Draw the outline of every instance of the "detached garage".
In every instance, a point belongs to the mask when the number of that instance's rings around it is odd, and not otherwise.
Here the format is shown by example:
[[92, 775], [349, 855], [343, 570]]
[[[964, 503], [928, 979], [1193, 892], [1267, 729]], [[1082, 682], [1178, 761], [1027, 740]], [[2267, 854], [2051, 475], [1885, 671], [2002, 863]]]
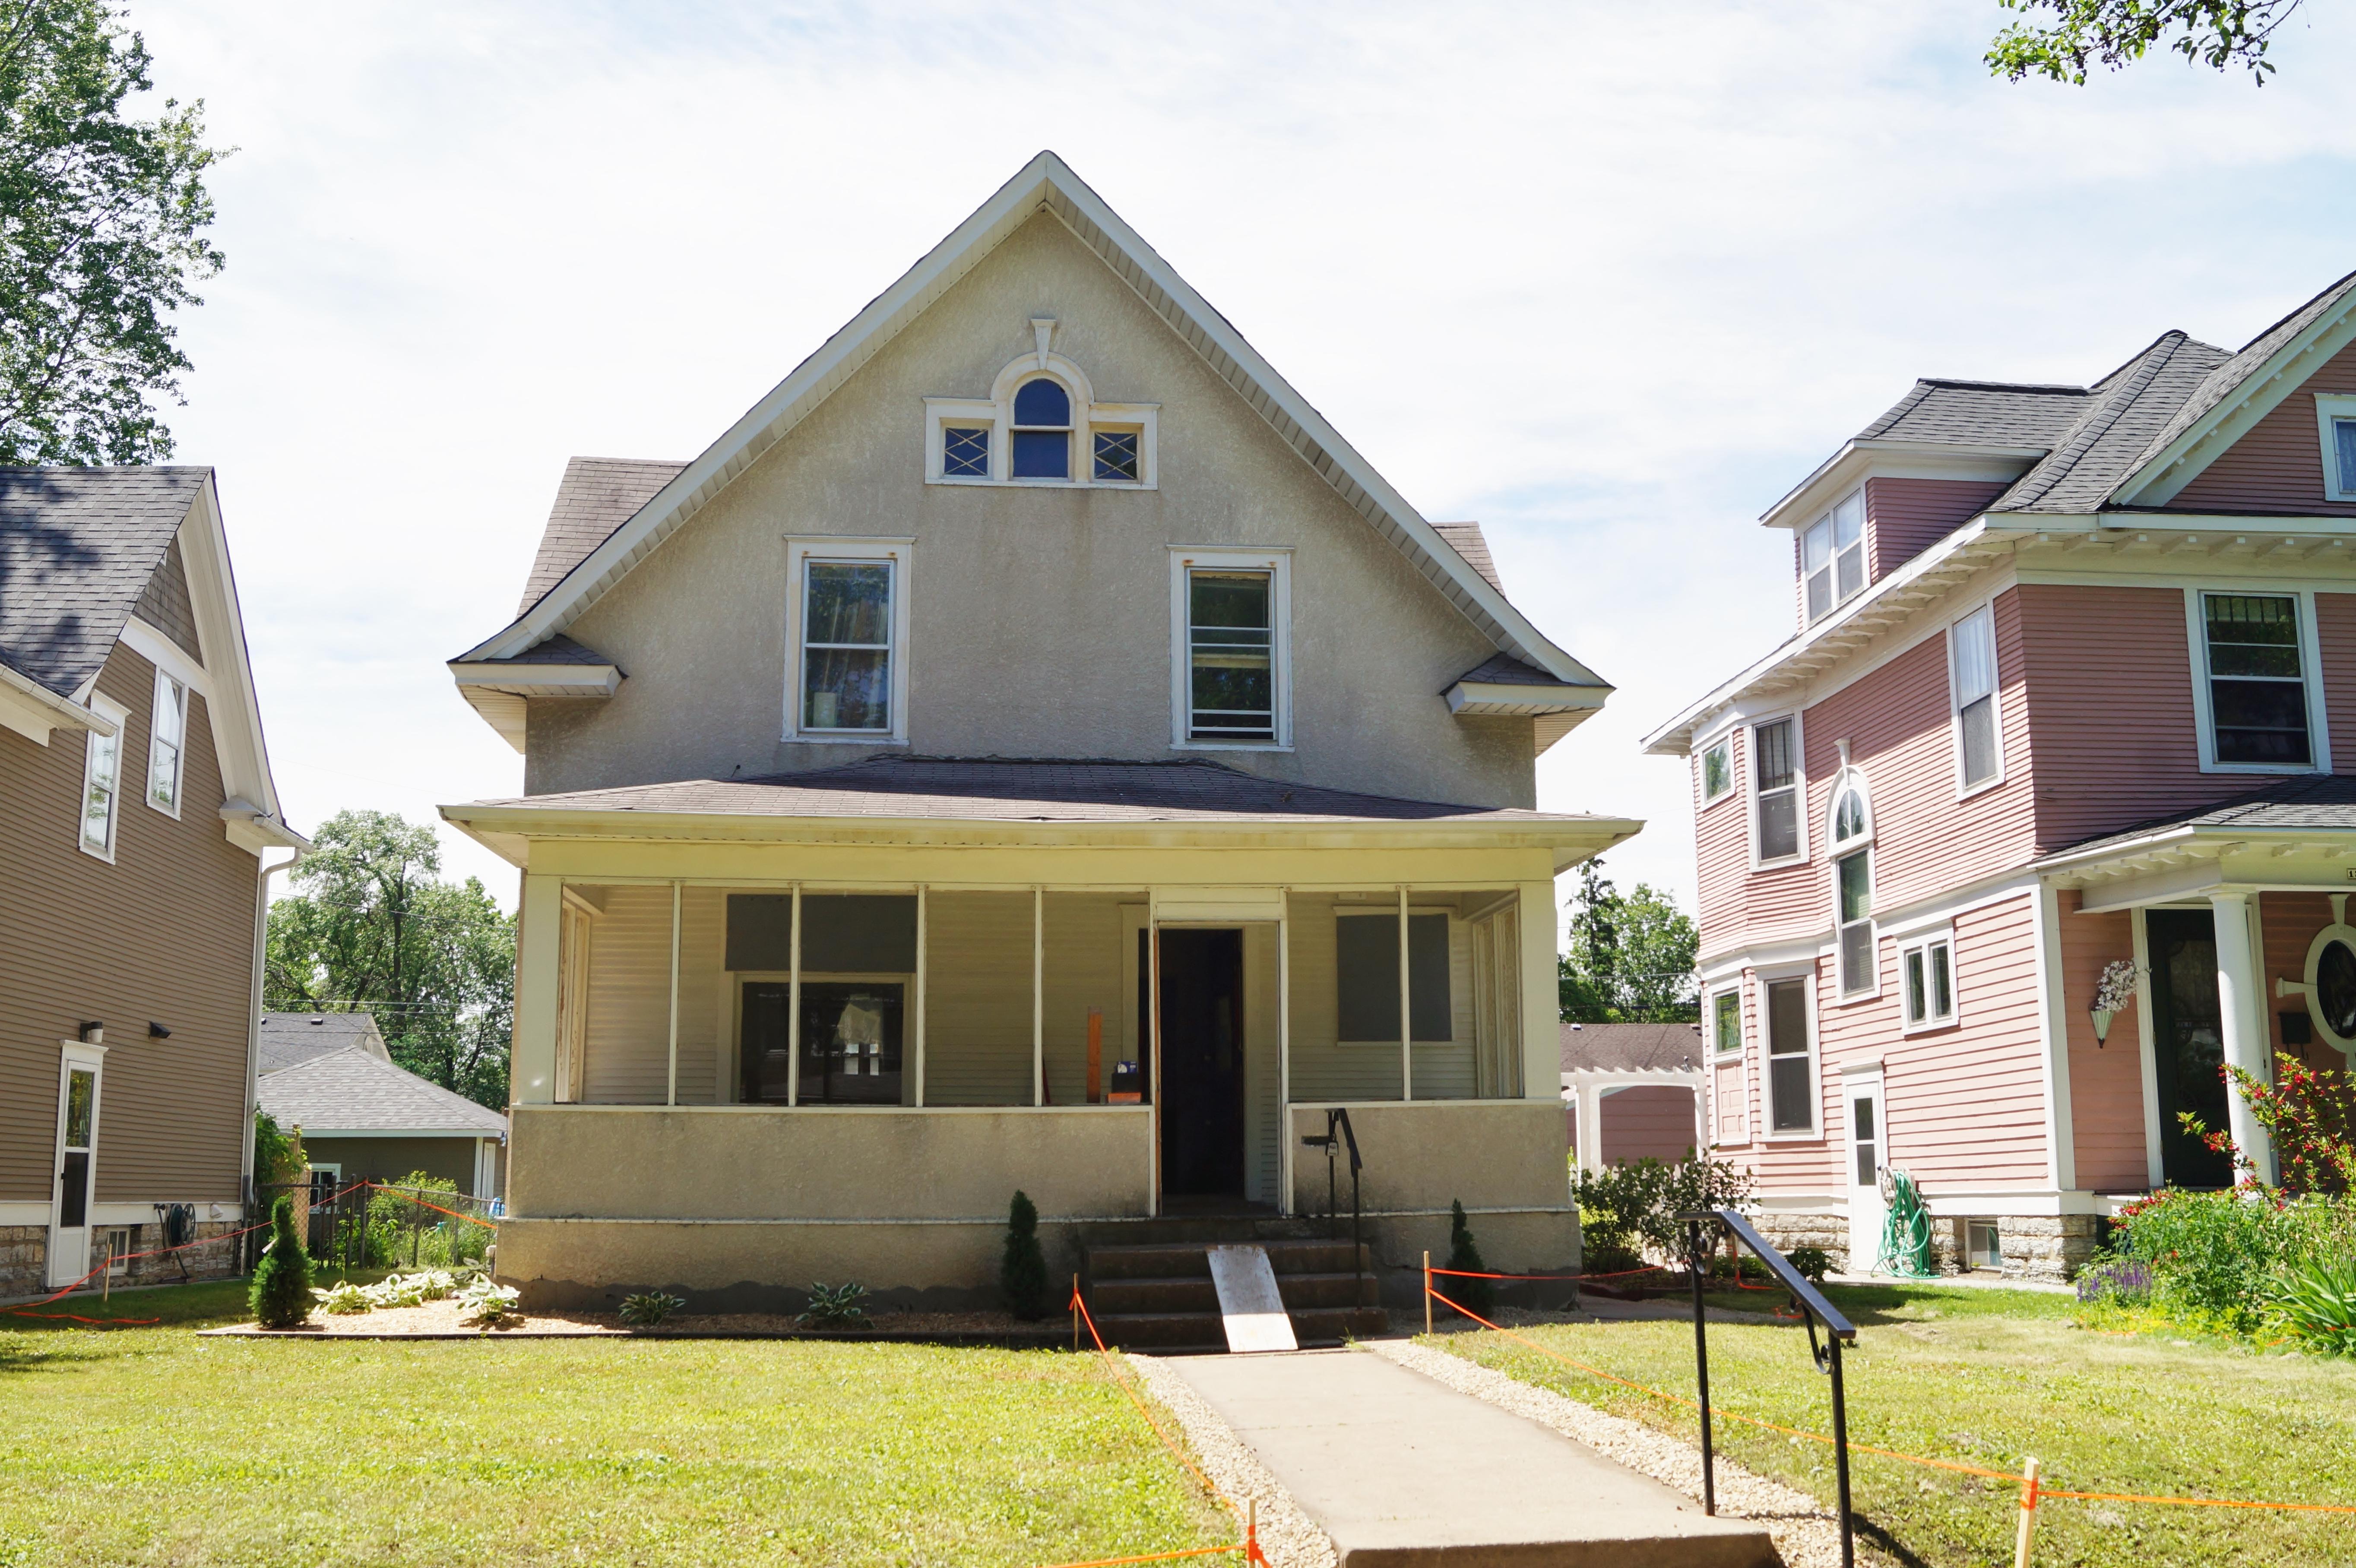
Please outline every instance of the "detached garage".
[[1650, 1157], [1668, 1164], [1681, 1161], [1693, 1149], [1707, 1147], [1703, 1114], [1702, 1039], [1698, 1024], [1565, 1024], [1560, 1025], [1562, 1089], [1570, 1141], [1580, 1169], [1593, 1170]]

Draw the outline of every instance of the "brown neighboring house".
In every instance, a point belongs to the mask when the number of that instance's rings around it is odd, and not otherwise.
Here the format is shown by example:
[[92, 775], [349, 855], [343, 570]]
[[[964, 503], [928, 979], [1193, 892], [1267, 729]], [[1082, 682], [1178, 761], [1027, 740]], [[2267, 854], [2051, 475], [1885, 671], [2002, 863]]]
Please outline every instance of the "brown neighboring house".
[[[0, 1299], [75, 1281], [103, 1255], [229, 1232], [244, 1221], [265, 851], [307, 846], [279, 819], [211, 470], [197, 466], [0, 470]], [[130, 1278], [233, 1273], [236, 1249], [223, 1243], [131, 1265]]]

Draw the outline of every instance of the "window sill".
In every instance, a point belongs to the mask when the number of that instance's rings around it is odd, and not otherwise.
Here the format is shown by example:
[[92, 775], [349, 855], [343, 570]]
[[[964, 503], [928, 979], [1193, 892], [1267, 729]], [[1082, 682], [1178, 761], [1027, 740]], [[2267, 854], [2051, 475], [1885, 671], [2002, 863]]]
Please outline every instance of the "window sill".
[[780, 737], [781, 743], [889, 746], [905, 746], [910, 743], [905, 737], [856, 731], [801, 731], [786, 732]]
[[1753, 874], [1805, 866], [1810, 863], [1810, 857], [1804, 853], [1768, 860], [1753, 860], [1751, 869]]
[[1829, 1141], [1825, 1134], [1815, 1129], [1804, 1130], [1764, 1134], [1758, 1141], [1770, 1143], [1791, 1144], [1824, 1144]]
[[82, 854], [111, 866], [115, 863], [115, 856], [112, 848], [102, 850], [93, 848], [85, 842], [78, 842], [78, 848]]
[[167, 805], [157, 802], [151, 797], [145, 799], [145, 804], [151, 809], [175, 821], [180, 820], [180, 812], [177, 805]]
[[[1345, 1050], [1379, 1050], [1397, 1051], [1401, 1044], [1398, 1040], [1371, 1041], [1358, 1040], [1339, 1040], [1335, 1042], [1336, 1048]], [[1416, 1040], [1411, 1044], [1418, 1049], [1442, 1048], [1468, 1043], [1452, 1040]]]
[[1036, 488], [1060, 490], [1151, 491], [1158, 489], [1158, 481], [1126, 480], [1062, 479], [1024, 477], [1001, 479], [969, 475], [927, 475], [926, 485], [969, 487], [1005, 488]]
[[2201, 764], [2200, 771], [2204, 773], [2257, 775], [2269, 775], [2288, 777], [2313, 776], [2326, 773], [2329, 770], [2313, 765], [2286, 765], [2210, 762], [2205, 760]]
[[1713, 797], [1708, 797], [1702, 801], [1700, 809], [1707, 811], [1731, 799], [1736, 798], [1736, 792], [1730, 788]]
[[1296, 749], [1289, 742], [1259, 741], [1227, 741], [1190, 740], [1172, 742], [1169, 749], [1182, 751], [1255, 752], [1290, 752]]
[[1950, 1017], [1944, 1019], [1901, 1026], [1901, 1038], [1942, 1032], [1960, 1028], [1960, 1017]]
[[2000, 787], [2006, 781], [2006, 774], [2000, 770], [1997, 774], [1977, 784], [1960, 785], [1954, 798], [1958, 803], [1971, 799]]
[[1877, 986], [1874, 989], [1838, 996], [1832, 1005], [1837, 1009], [1882, 999], [1882, 994]]

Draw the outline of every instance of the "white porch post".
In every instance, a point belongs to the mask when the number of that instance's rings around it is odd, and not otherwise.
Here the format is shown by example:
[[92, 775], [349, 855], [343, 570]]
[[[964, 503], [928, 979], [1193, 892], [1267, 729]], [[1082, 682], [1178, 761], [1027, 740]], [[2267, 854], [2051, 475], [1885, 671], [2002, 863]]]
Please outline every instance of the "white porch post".
[[671, 884], [671, 901], [668, 1021], [666, 1105], [677, 1105], [677, 1092], [679, 1027], [679, 987], [680, 958], [682, 885], [675, 880]]
[[1044, 1105], [1045, 1102], [1044, 1055], [1044, 887], [1033, 884], [1033, 1005], [1032, 1035], [1034, 1107]]
[[1580, 1111], [1579, 1152], [1581, 1170], [1600, 1172], [1604, 1168], [1601, 1151], [1601, 1087], [1590, 1083], [1580, 1084], [1578, 1090]]
[[516, 992], [516, 1020], [511, 1080], [511, 1102], [518, 1104], [550, 1104], [558, 1099], [555, 1069], [560, 985], [560, 947], [562, 916], [562, 880], [554, 875], [527, 873], [523, 878]]
[[1521, 883], [1518, 916], [1521, 954], [1518, 976], [1521, 988], [1518, 1019], [1522, 1034], [1519, 1085], [1512, 1097], [1543, 1099], [1558, 1094], [1561, 1065], [1561, 1025], [1556, 944], [1558, 932], [1553, 880]]
[[1153, 917], [1149, 891], [1147, 942], [1149, 985], [1149, 1019], [1147, 1077], [1151, 1099], [1151, 1114], [1148, 1119], [1149, 1190], [1149, 1217], [1158, 1217], [1160, 1191], [1160, 1133], [1162, 1087], [1162, 1081], [1159, 927]]
[[1280, 912], [1277, 927], [1277, 992], [1279, 1073], [1277, 1119], [1280, 1155], [1280, 1188], [1278, 1205], [1280, 1215], [1290, 1215], [1293, 1198], [1293, 1147], [1295, 1141], [1290, 1112], [1290, 1007], [1289, 889], [1279, 889]]
[[788, 1031], [788, 1061], [787, 1105], [793, 1107], [798, 1105], [798, 1065], [800, 1040], [801, 986], [802, 893], [800, 883], [795, 883], [791, 890], [789, 930]]
[[[2259, 1022], [2261, 997], [2248, 923], [2248, 893], [2242, 891], [2211, 892], [2222, 1049], [2225, 1061], [2255, 1078], [2267, 1080], [2266, 1031]], [[2229, 1127], [2234, 1143], [2255, 1166], [2258, 1179], [2271, 1185], [2276, 1177], [2269, 1136], [2254, 1116], [2247, 1099], [2238, 1089], [2228, 1087]]]
[[916, 889], [916, 960], [914, 1024], [915, 1081], [914, 1103], [918, 1108], [926, 1104], [926, 1016], [927, 960], [926, 888], [920, 883]]
[[1409, 911], [1407, 887], [1402, 883], [1398, 889], [1398, 947], [1402, 1102], [1412, 1102], [1411, 995], [1408, 932]]

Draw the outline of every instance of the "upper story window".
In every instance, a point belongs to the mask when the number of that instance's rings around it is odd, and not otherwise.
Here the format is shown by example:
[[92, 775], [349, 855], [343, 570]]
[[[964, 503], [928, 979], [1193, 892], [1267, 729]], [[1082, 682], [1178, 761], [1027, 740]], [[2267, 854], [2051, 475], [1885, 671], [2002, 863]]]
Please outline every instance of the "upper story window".
[[1064, 479], [1070, 478], [1071, 398], [1065, 387], [1044, 377], [1024, 382], [1013, 396], [1012, 475], [1013, 478]]
[[2356, 503], [2356, 396], [2317, 394], [2316, 400], [2321, 437], [2325, 497], [2331, 502]]
[[116, 734], [102, 735], [93, 730], [87, 736], [84, 782], [81, 797], [80, 844], [84, 851], [111, 862], [114, 857], [124, 726], [128, 709], [106, 698], [92, 696], [90, 708], [115, 722]]
[[151, 805], [177, 818], [179, 809], [188, 699], [188, 687], [160, 668], [156, 673], [146, 796]]
[[1173, 727], [1180, 744], [1281, 746], [1290, 745], [1289, 556], [1281, 552], [1258, 553], [1192, 551], [1173, 553]]
[[1865, 587], [1863, 528], [1865, 507], [1862, 488], [1851, 494], [1803, 532], [1801, 550], [1807, 621], [1815, 623]]
[[1845, 998], [1870, 994], [1879, 987], [1877, 948], [1871, 908], [1871, 820], [1869, 802], [1861, 777], [1847, 772], [1836, 782], [1829, 835], [1833, 857], [1840, 992]]
[[1797, 858], [1803, 851], [1800, 813], [1796, 718], [1789, 716], [1755, 726], [1751, 732], [1755, 795], [1756, 861], [1764, 864]]
[[2304, 770], [2314, 763], [2300, 601], [2296, 596], [2203, 592], [2199, 595], [2205, 667], [2210, 758], [2214, 766]]
[[906, 540], [845, 539], [794, 540], [791, 545], [795, 590], [788, 616], [793, 652], [792, 678], [787, 705], [787, 737], [809, 740], [894, 741], [905, 739]]
[[1043, 316], [1029, 323], [1037, 347], [1001, 368], [986, 397], [926, 397], [926, 483], [1060, 485], [1083, 487], [1156, 489], [1157, 404], [1099, 402], [1087, 376], [1077, 364], [1049, 347], [1058, 324]]
[[1703, 805], [1707, 805], [1730, 793], [1733, 786], [1731, 735], [1721, 739], [1702, 752], [1699, 765]]
[[1712, 1003], [1712, 1049], [1718, 1054], [1728, 1054], [1740, 1050], [1742, 1043], [1741, 997], [1739, 989], [1729, 989], [1717, 993]]
[[1985, 606], [1955, 623], [1950, 633], [1951, 686], [1960, 789], [1967, 792], [1996, 781], [2001, 776], [2002, 762], [1997, 697], [1997, 680], [1991, 607]]

